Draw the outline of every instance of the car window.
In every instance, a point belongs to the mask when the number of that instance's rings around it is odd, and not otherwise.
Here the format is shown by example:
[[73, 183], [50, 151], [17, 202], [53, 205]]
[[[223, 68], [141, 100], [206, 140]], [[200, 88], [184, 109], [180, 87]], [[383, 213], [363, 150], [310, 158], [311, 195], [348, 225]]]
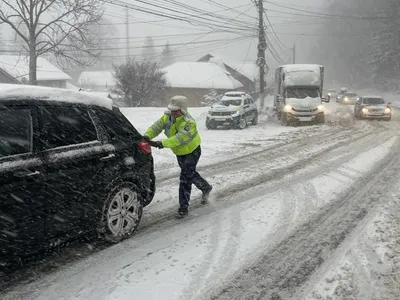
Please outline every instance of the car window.
[[45, 131], [44, 140], [47, 149], [51, 149], [60, 147], [98, 141], [98, 135], [95, 126], [87, 110], [79, 108], [67, 107], [53, 107], [49, 108], [43, 108], [43, 113], [44, 133]]
[[28, 109], [15, 109], [11, 110], [0, 110], [0, 158], [2, 157], [21, 154], [28, 153], [32, 151], [32, 124], [31, 111]]
[[385, 104], [385, 101], [381, 98], [365, 98], [364, 100], [364, 104], [370, 105], [374, 105]]
[[111, 140], [120, 139], [141, 139], [140, 135], [130, 122], [129, 122], [121, 112], [114, 112], [103, 110], [96, 110], [96, 114], [99, 118], [100, 121], [103, 125], [111, 139]]

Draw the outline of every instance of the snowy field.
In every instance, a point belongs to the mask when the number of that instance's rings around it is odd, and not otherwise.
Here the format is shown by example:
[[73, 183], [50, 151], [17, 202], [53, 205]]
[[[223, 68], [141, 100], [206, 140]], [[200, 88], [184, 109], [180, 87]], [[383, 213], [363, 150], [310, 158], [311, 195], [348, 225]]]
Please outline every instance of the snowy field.
[[[263, 115], [258, 126], [251, 126], [244, 130], [207, 130], [204, 125], [207, 108], [189, 109], [197, 121], [202, 140], [203, 153], [198, 170], [215, 186], [209, 205], [201, 206], [199, 202], [200, 193], [194, 189], [190, 216], [182, 221], [171, 218], [178, 205], [178, 168], [175, 157], [168, 149], [154, 150], [157, 179], [157, 192], [153, 203], [146, 209], [136, 236], [119, 244], [97, 250], [90, 244], [82, 246], [73, 256], [55, 263], [55, 270], [48, 273], [35, 273], [35, 278], [6, 290], [1, 299], [81, 300], [174, 299], [269, 299], [273, 296], [280, 297], [274, 299], [400, 299], [380, 296], [396, 294], [395, 284], [387, 284], [398, 279], [399, 246], [394, 245], [393, 239], [400, 231], [393, 210], [400, 197], [398, 171], [399, 144], [398, 135], [400, 117], [391, 122], [355, 121], [352, 115], [352, 107], [329, 103], [327, 107], [327, 125], [317, 126], [283, 127], [271, 116]], [[136, 108], [122, 111], [141, 133], [162, 115], [164, 108]], [[380, 288], [375, 294], [368, 293], [369, 285]], [[382, 173], [388, 167], [388, 173]]]

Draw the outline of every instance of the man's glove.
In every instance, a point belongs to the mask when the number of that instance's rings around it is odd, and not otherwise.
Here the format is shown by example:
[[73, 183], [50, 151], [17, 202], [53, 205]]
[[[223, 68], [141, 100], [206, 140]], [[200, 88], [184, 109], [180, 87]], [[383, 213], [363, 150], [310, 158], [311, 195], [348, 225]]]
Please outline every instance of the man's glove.
[[161, 141], [151, 141], [149, 142], [152, 147], [155, 147], [160, 149], [164, 148], [164, 147]]
[[147, 136], [143, 136], [143, 140], [148, 141], [146, 142], [150, 142], [151, 139]]

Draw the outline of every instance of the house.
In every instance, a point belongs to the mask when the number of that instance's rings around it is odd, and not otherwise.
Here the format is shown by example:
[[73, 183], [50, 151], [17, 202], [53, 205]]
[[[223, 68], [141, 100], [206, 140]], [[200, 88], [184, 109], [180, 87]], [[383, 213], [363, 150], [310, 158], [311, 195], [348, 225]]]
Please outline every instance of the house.
[[83, 71], [80, 75], [77, 81], [78, 86], [86, 90], [90, 90], [96, 92], [104, 92], [111, 89], [115, 88], [115, 80], [112, 71], [104, 70], [106, 71]]
[[234, 78], [233, 78], [229, 72], [215, 64], [206, 62], [177, 62], [163, 69], [169, 87], [166, 94], [165, 103], [172, 97], [176, 95], [182, 95], [187, 97], [189, 102], [188, 106], [201, 106], [205, 96], [210, 93], [210, 90], [214, 90], [218, 93], [223, 93], [230, 90], [237, 90], [243, 88], [242, 84]]
[[[14, 81], [12, 82], [8, 81], [8, 83], [28, 83], [29, 79], [29, 61], [28, 57], [24, 56], [12, 55], [0, 55], [0, 82], [10, 80]], [[68, 80], [72, 80], [70, 76], [48, 61], [44, 58], [40, 57], [37, 60], [37, 84], [40, 86], [54, 87], [61, 88], [66, 88], [67, 82]]]
[[223, 65], [228, 72], [238, 81], [242, 83], [243, 87], [243, 90], [249, 93], [252, 93], [256, 91], [256, 80], [259, 69], [255, 63], [251, 62], [243, 62], [237, 61], [230, 59], [223, 58], [211, 55], [212, 54], [207, 54], [199, 59], [198, 62], [211, 62], [217, 64], [221, 66]]

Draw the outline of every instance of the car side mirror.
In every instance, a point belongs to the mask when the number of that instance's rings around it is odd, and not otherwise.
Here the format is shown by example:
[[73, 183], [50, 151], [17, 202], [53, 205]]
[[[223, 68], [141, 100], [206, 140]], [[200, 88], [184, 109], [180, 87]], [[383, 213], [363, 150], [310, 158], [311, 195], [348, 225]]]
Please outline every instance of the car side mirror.
[[277, 95], [277, 99], [279, 102], [283, 102], [284, 101], [284, 97], [283, 97], [279, 95]]

